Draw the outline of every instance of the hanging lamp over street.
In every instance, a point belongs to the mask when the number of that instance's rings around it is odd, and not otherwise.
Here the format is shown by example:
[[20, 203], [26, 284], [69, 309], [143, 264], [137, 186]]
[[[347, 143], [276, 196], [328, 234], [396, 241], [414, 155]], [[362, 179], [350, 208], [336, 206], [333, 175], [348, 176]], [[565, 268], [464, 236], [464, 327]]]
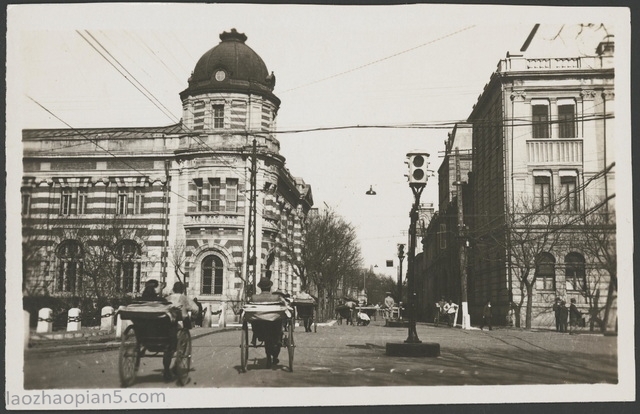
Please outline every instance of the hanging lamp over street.
[[372, 189], [372, 185], [371, 185], [369, 190], [364, 194], [369, 195], [376, 195], [377, 193]]

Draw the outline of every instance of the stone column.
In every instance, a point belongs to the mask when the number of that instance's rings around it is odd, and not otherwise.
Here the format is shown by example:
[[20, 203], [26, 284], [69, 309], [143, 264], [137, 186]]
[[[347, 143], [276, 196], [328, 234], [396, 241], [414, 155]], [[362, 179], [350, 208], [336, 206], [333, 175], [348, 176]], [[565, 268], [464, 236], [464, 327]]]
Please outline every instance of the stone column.
[[218, 327], [222, 327], [222, 328], [226, 327], [226, 302], [222, 302], [220, 306], [220, 313], [218, 323]]
[[68, 312], [68, 316], [67, 331], [70, 332], [79, 331], [81, 327], [81, 310], [78, 308], [71, 308]]
[[100, 330], [112, 331], [113, 325], [114, 320], [113, 316], [114, 312], [114, 308], [110, 306], [104, 306], [101, 311], [101, 315]]
[[[129, 320], [122, 320], [120, 315], [118, 312], [117, 316], [116, 329], [116, 338], [120, 338], [123, 334], [125, 330], [132, 322]], [[117, 309], [120, 311], [126, 308], [124, 307], [126, 306], [121, 306]]]
[[30, 319], [30, 313], [24, 309], [23, 313], [24, 323], [24, 349], [28, 348], [30, 335], [30, 323], [29, 325]]
[[204, 311], [202, 326], [207, 328], [212, 326], [212, 320], [211, 322], [212, 313], [211, 306], [212, 308], [212, 303], [208, 303], [210, 304], [207, 304], [205, 312]]
[[41, 308], [38, 314], [38, 322], [36, 332], [41, 333], [48, 333], [52, 332], [52, 321], [53, 323], [52, 314], [52, 309], [48, 308]]

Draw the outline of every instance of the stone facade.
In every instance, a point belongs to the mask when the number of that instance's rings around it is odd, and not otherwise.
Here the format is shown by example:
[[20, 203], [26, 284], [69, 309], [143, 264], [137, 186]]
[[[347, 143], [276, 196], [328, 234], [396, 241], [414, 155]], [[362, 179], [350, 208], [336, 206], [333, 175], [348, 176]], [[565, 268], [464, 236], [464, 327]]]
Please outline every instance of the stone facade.
[[[558, 297], [568, 303], [574, 298], [587, 320], [605, 320], [609, 329], [615, 325], [615, 300], [610, 312], [604, 310], [611, 272], [607, 270], [606, 256], [611, 253], [615, 260], [615, 208], [613, 200], [615, 177], [611, 164], [615, 161], [613, 36], [604, 26], [586, 25], [549, 27], [536, 25], [520, 51], [507, 54], [490, 78], [466, 122], [455, 128], [446, 144], [446, 153], [439, 171], [439, 210], [429, 225], [424, 243], [424, 314], [428, 315], [440, 295], [449, 296], [455, 301], [461, 297], [460, 260], [461, 243], [468, 243], [467, 289], [472, 323], [480, 323], [483, 304], [492, 300], [495, 324], [527, 325], [526, 314], [531, 313], [531, 326], [554, 327], [553, 301]], [[455, 145], [460, 147], [461, 180], [469, 182], [462, 186], [464, 223], [467, 233], [460, 235], [455, 193]], [[608, 253], [597, 253], [587, 242], [594, 239], [594, 227]], [[472, 131], [471, 136], [463, 135], [461, 125]], [[531, 292], [530, 313], [525, 309]]]
[[252, 155], [255, 141], [256, 167], [256, 276], [270, 276], [278, 290], [295, 295], [299, 289], [299, 282], [290, 265], [290, 252], [300, 243], [303, 222], [313, 203], [310, 186], [289, 173], [273, 132], [280, 101], [273, 93], [275, 81], [258, 55], [245, 44], [246, 36], [233, 30], [222, 34], [220, 44], [207, 52], [197, 63], [186, 90], [181, 93], [183, 111], [181, 123], [164, 127], [34, 130], [23, 130], [24, 174], [22, 187], [24, 259], [25, 267], [23, 284], [25, 295], [44, 294], [86, 297], [91, 295], [87, 279], [96, 274], [88, 258], [97, 244], [109, 244], [114, 264], [109, 277], [118, 293], [133, 296], [140, 294], [146, 280], [155, 279], [166, 283], [165, 294], [179, 278], [188, 284], [187, 293], [214, 311], [225, 305], [227, 319], [232, 319], [242, 300], [246, 283], [251, 283], [247, 266]]
[[[527, 292], [531, 292], [531, 326], [554, 326], [552, 304], [557, 296], [565, 300], [576, 299], [583, 313], [596, 318], [603, 318], [602, 308], [607, 295], [608, 277], [603, 275], [601, 262], [586, 250], [584, 242], [590, 229], [584, 220], [615, 211], [612, 196], [615, 175], [611, 168], [615, 146], [613, 93], [614, 89], [613, 36], [602, 26], [595, 28], [582, 26], [573, 28], [566, 26], [555, 41], [580, 43], [591, 53], [575, 56], [558, 54], [545, 57], [544, 52], [552, 50], [542, 32], [545, 28], [535, 27], [519, 54], [510, 53], [500, 63], [467, 119], [473, 126], [472, 214], [469, 221], [475, 241], [470, 263], [471, 320], [480, 321], [483, 302], [490, 299], [494, 305], [494, 319], [499, 323], [525, 325]], [[614, 224], [605, 226], [605, 232], [614, 238]], [[529, 288], [523, 282], [525, 273], [528, 281], [535, 280]], [[602, 208], [593, 210], [601, 202]]]

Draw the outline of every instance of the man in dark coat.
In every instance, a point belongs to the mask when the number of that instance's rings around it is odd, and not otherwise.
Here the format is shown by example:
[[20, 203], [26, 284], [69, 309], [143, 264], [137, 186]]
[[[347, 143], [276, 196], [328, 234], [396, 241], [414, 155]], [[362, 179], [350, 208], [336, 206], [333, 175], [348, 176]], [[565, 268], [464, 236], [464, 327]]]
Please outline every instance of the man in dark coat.
[[492, 309], [490, 300], [487, 300], [487, 301], [483, 309], [483, 320], [481, 325], [480, 327], [482, 331], [485, 325], [489, 326], [489, 330], [492, 330]]
[[560, 303], [559, 307], [560, 325], [560, 332], [567, 332], [568, 307], [567, 309], [566, 305], [566, 302], [562, 300]]

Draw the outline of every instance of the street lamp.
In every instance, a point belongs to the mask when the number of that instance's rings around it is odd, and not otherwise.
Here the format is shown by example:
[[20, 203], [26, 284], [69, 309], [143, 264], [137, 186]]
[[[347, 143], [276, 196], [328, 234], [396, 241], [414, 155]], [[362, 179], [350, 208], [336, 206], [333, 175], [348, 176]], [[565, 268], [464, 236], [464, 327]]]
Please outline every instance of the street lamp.
[[377, 193], [372, 189], [372, 185], [370, 185], [370, 189], [364, 194], [369, 195], [376, 195]]
[[398, 302], [402, 301], [402, 266], [403, 260], [405, 256], [404, 250], [405, 246], [404, 244], [397, 244], [397, 256], [399, 259], [399, 265], [398, 282]]

